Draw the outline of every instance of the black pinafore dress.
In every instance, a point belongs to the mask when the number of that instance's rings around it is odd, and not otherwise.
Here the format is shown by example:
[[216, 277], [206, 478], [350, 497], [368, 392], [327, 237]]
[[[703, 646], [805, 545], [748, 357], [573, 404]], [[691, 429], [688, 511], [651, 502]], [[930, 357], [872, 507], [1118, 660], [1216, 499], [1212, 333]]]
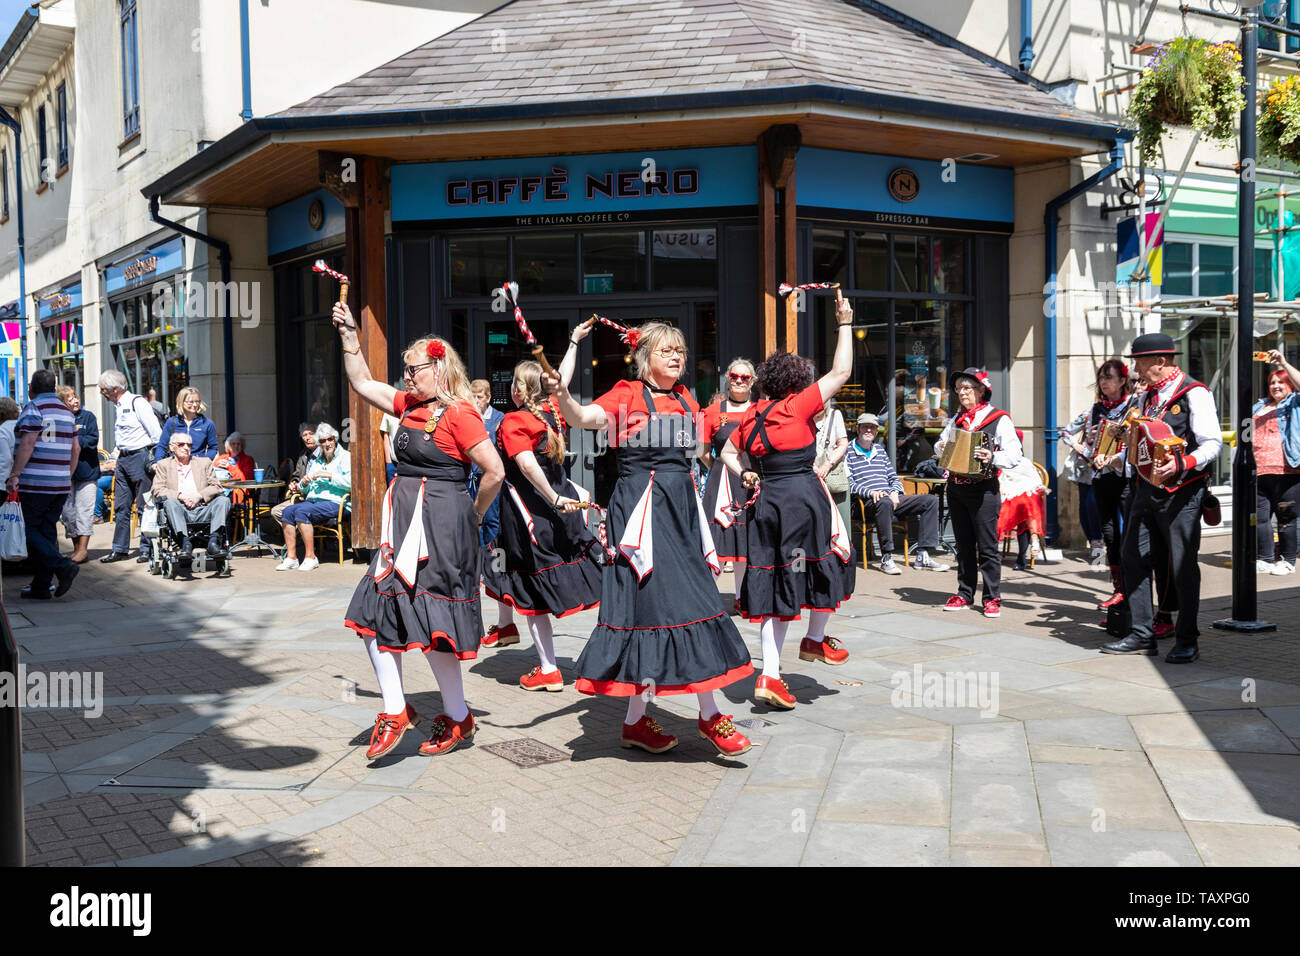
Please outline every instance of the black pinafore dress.
[[479, 590], [480, 564], [477, 515], [466, 488], [470, 465], [453, 458], [437, 447], [431, 432], [407, 424], [405, 415], [393, 439], [398, 473], [386, 492], [381, 545], [354, 593], [344, 623], [362, 636], [374, 636], [386, 650], [448, 651], [461, 660], [475, 658], [482, 631]]
[[[732, 501], [739, 506], [749, 497], [740, 480], [725, 467], [719, 457], [722, 450], [739, 424], [740, 418], [747, 410], [735, 413], [736, 417], [722, 423], [711, 440], [711, 453], [713, 461], [708, 474], [704, 499], [704, 508], [719, 560], [724, 561], [746, 560], [747, 551], [746, 538], [747, 520], [745, 511], [733, 516], [729, 526], [724, 527], [716, 518], [717, 502], [724, 480], [727, 484]], [[720, 405], [721, 416], [728, 416], [732, 414], [725, 410], [727, 404], [725, 400]]]
[[[579, 512], [568, 514], [557, 512], [540, 494], [512, 458], [505, 453], [502, 427], [497, 427], [496, 444], [505, 466], [505, 485], [503, 489], [500, 530], [496, 542], [505, 566], [497, 571], [500, 558], [490, 551], [486, 554], [483, 574], [484, 592], [526, 616], [549, 614], [558, 618], [597, 606], [600, 600], [601, 568], [592, 558], [592, 548], [600, 549]], [[547, 439], [543, 435], [533, 452], [553, 492], [572, 498], [579, 497], [562, 464], [552, 461], [545, 453]], [[556, 420], [547, 412], [542, 412], [549, 427], [559, 430]]]
[[[835, 527], [834, 507], [824, 485], [815, 473], [816, 441], [800, 449], [773, 450], [764, 425], [772, 404], [758, 413], [744, 449], [761, 478], [761, 491], [750, 511], [748, 529], [748, 567], [738, 596], [742, 614], [753, 623], [770, 616], [788, 621], [800, 619], [802, 609], [832, 611], [853, 594], [857, 564], [849, 543], [847, 561], [831, 546]], [[761, 437], [766, 454], [754, 452], [755, 436]]]
[[[650, 688], [658, 695], [702, 692], [725, 686], [752, 674], [751, 656], [734, 624], [720, 607], [719, 593], [702, 545], [710, 537], [691, 473], [691, 454], [697, 443], [692, 410], [678, 394], [684, 415], [658, 413], [649, 388], [642, 386], [649, 419], [644, 428], [615, 450], [620, 475], [611, 496], [607, 518], [610, 545], [618, 552], [614, 563], [603, 568], [600, 618], [576, 664], [576, 688], [583, 693], [627, 697]], [[634, 546], [652, 541], [653, 566], [642, 575], [631, 561], [641, 557]]]

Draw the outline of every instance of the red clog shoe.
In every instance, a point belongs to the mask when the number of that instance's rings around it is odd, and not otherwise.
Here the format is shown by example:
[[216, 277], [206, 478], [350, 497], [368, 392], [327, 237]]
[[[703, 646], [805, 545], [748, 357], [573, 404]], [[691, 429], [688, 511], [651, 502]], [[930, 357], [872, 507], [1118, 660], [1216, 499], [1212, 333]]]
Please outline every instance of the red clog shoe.
[[675, 736], [663, 733], [662, 727], [647, 714], [633, 724], [622, 724], [621, 746], [625, 748], [638, 747], [650, 753], [656, 754], [665, 752], [676, 746], [678, 742]]
[[480, 642], [482, 646], [491, 647], [503, 647], [518, 644], [520, 640], [517, 626], [512, 623], [503, 628], [496, 625], [490, 626], [486, 634]]
[[557, 669], [547, 674], [542, 672], [540, 666], [534, 666], [528, 673], [519, 679], [520, 684], [526, 691], [540, 691], [559, 692], [563, 690], [564, 684], [561, 672]]
[[1124, 600], [1123, 592], [1115, 591], [1111, 597], [1098, 603], [1098, 608], [1102, 610], [1106, 610], [1120, 603]]
[[1158, 640], [1169, 636], [1173, 634], [1175, 630], [1175, 626], [1172, 622], [1154, 621], [1152, 629], [1153, 637]]
[[799, 659], [806, 661], [820, 661], [829, 665], [839, 665], [845, 662], [849, 656], [848, 652], [842, 649], [837, 639], [828, 637], [821, 641], [816, 641], [805, 637], [801, 642], [799, 654]]
[[713, 744], [719, 753], [725, 756], [739, 756], [753, 747], [751, 741], [738, 730], [733, 723], [731, 715], [725, 715], [720, 713], [707, 720], [701, 716], [698, 720], [699, 735]]
[[472, 713], [469, 713], [463, 722], [454, 722], [445, 714], [439, 714], [433, 723], [431, 738], [419, 747], [419, 753], [426, 755], [440, 755], [454, 750], [457, 746], [473, 737], [476, 728]]
[[956, 611], [964, 609], [971, 606], [971, 602], [960, 595], [954, 595], [948, 599], [942, 609], [945, 611]]
[[991, 618], [1000, 617], [1001, 613], [1000, 604], [1000, 599], [988, 599], [983, 602], [983, 610], [984, 616]]
[[794, 709], [797, 702], [795, 697], [791, 694], [785, 681], [781, 679], [759, 676], [756, 682], [755, 691], [755, 697], [774, 707], [787, 710]]
[[388, 752], [396, 746], [406, 731], [418, 725], [420, 719], [409, 702], [402, 713], [396, 715], [380, 713], [377, 717], [376, 724], [371, 737], [366, 757], [373, 760]]

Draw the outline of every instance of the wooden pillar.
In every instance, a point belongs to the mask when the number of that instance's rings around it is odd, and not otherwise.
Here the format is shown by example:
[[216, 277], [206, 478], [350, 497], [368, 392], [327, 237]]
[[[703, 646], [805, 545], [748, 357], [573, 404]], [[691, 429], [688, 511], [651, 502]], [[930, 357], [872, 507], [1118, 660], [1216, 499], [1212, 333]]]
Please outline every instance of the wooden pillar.
[[777, 248], [775, 188], [769, 172], [767, 151], [761, 136], [757, 148], [758, 161], [758, 190], [759, 212], [758, 247], [759, 258], [758, 275], [762, 313], [758, 359], [761, 360], [779, 348], [777, 321], [778, 301], [777, 286], [781, 280], [776, 275]]
[[[783, 228], [783, 275], [789, 278], [781, 280], [793, 283], [800, 281], [798, 274], [797, 211], [795, 174], [792, 168], [782, 188], [781, 212]], [[798, 352], [798, 322], [800, 317], [796, 309], [797, 301], [794, 295], [785, 298], [785, 322], [783, 347], [790, 352]]]
[[[345, 204], [346, 273], [352, 282], [348, 303], [357, 322], [361, 350], [373, 378], [388, 383], [385, 236], [385, 216], [388, 209], [387, 161], [374, 157], [320, 153], [321, 182]], [[349, 389], [349, 420], [341, 430], [347, 441], [352, 464], [351, 537], [354, 547], [374, 549], [380, 544], [382, 503], [387, 485], [379, 426], [383, 414]]]

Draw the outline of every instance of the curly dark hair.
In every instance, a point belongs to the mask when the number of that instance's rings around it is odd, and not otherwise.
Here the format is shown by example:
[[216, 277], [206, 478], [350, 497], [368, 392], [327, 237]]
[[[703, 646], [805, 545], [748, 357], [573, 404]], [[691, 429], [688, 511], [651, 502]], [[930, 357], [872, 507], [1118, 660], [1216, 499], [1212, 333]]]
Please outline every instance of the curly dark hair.
[[756, 384], [767, 398], [778, 401], [803, 390], [813, 383], [815, 375], [814, 365], [811, 360], [787, 351], [773, 353], [759, 365], [756, 371]]

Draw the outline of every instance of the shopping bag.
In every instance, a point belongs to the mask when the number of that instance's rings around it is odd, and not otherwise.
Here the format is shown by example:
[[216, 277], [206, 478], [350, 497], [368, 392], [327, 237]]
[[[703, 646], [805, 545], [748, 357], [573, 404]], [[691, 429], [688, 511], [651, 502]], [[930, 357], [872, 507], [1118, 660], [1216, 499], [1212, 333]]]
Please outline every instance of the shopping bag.
[[139, 524], [139, 534], [151, 537], [158, 535], [158, 507], [155, 503], [152, 494], [145, 492], [143, 499], [146, 505], [142, 512]]
[[24, 560], [27, 556], [25, 524], [17, 492], [12, 492], [0, 508], [0, 558], [12, 561]]

